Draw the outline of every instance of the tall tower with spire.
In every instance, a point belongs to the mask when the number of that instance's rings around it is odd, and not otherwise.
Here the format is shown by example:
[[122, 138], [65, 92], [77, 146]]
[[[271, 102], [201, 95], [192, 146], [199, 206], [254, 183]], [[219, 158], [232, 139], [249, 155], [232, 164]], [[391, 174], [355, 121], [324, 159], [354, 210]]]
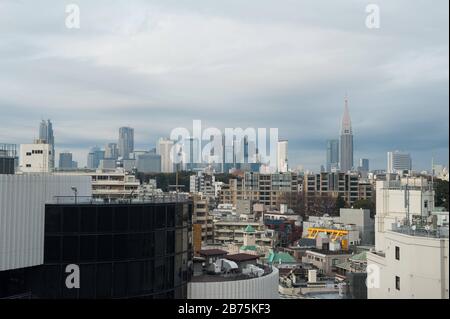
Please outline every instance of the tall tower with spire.
[[351, 171], [354, 165], [353, 152], [353, 136], [351, 120], [349, 111], [348, 102], [348, 98], [346, 95], [345, 99], [345, 103], [344, 114], [342, 121], [340, 141], [340, 170], [343, 172]]

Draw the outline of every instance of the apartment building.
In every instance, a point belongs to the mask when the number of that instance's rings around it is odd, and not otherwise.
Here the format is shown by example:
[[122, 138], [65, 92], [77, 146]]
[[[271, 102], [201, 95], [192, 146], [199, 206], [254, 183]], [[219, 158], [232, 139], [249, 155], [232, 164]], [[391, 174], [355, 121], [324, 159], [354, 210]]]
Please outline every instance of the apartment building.
[[[223, 185], [220, 194], [220, 203], [236, 205], [239, 200], [249, 200], [263, 204], [270, 209], [278, 207], [280, 203], [286, 201], [286, 194], [299, 193], [298, 176], [296, 173], [286, 173], [264, 174], [252, 172], [247, 172], [230, 180], [228, 185]], [[285, 203], [294, 208], [296, 203], [292, 202], [290, 203]], [[296, 200], [295, 195], [290, 199], [294, 201]]]
[[330, 196], [336, 198], [339, 196], [345, 200], [347, 204], [351, 205], [358, 200], [367, 199], [372, 199], [373, 193], [373, 187], [371, 183], [363, 181], [361, 182], [357, 173], [325, 172], [317, 174], [306, 174], [303, 181], [303, 188], [307, 206], [312, 205], [312, 201], [315, 197], [322, 196]]

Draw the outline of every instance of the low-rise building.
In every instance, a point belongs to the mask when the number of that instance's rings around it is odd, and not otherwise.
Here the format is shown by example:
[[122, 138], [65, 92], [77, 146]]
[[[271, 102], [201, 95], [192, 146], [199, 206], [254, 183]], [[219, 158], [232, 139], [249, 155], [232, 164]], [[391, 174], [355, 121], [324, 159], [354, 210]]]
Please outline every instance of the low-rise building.
[[449, 252], [448, 227], [432, 230], [429, 225], [426, 229], [407, 225], [398, 227], [394, 225], [393, 229], [385, 232], [385, 251], [367, 253], [368, 273], [368, 299], [375, 299], [449, 299], [449, 268], [448, 259]]

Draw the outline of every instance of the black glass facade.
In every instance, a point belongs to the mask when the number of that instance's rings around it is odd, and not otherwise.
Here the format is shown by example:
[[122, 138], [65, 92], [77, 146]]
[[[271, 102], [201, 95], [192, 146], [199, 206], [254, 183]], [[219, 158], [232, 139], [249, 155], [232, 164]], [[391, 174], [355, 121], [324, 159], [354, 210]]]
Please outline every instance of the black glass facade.
[[1, 152], [0, 154], [0, 174], [14, 174], [15, 172], [15, 159], [10, 157], [2, 157]]
[[[44, 298], [187, 298], [187, 283], [190, 278], [192, 255], [191, 241], [192, 205], [188, 202], [180, 203], [98, 204], [59, 205], [55, 204], [46, 205], [45, 220], [44, 263], [35, 277], [33, 295]], [[80, 288], [67, 289], [65, 281], [67, 277], [66, 266], [70, 264], [78, 265], [80, 272]]]

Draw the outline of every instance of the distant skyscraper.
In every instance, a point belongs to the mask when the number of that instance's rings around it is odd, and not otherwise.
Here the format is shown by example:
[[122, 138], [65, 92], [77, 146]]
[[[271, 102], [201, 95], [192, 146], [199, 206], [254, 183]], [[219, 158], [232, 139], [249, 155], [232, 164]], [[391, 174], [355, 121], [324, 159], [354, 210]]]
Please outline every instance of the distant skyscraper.
[[87, 163], [87, 167], [90, 169], [95, 169], [99, 168], [100, 162], [100, 161], [104, 159], [105, 153], [105, 151], [103, 151], [98, 147], [93, 147], [90, 151], [88, 155]]
[[173, 160], [171, 157], [171, 153], [174, 143], [173, 141], [169, 139], [161, 138], [158, 142], [156, 150], [156, 153], [161, 156], [161, 172], [164, 173], [170, 173], [174, 172], [174, 167]]
[[198, 139], [191, 137], [184, 139], [183, 150], [183, 154], [184, 154], [183, 158], [184, 168], [187, 171], [192, 171], [198, 168], [202, 167], [200, 146], [201, 148], [200, 142]]
[[123, 127], [119, 129], [119, 140], [118, 144], [119, 152], [119, 156], [120, 156], [125, 159], [128, 159], [130, 155], [134, 150], [134, 129], [129, 127]]
[[361, 170], [365, 172], [368, 172], [369, 170], [369, 159], [367, 159], [361, 158], [359, 162], [360, 171]]
[[278, 140], [277, 151], [277, 171], [281, 173], [289, 172], [288, 171], [288, 141], [286, 140], [280, 140], [279, 142]]
[[108, 143], [105, 147], [105, 159], [118, 159], [119, 155], [119, 151], [118, 146], [116, 143]]
[[59, 154], [59, 169], [72, 169], [73, 167], [73, 158], [72, 153], [68, 152], [64, 152]]
[[137, 170], [138, 172], [145, 173], [160, 173], [161, 171], [161, 155], [153, 153], [150, 153], [146, 154], [138, 155], [136, 164]]
[[394, 173], [401, 172], [407, 170], [412, 170], [412, 160], [410, 154], [408, 153], [397, 151], [393, 151], [395, 152], [388, 152], [387, 155], [387, 172], [390, 173]]
[[51, 167], [55, 167], [55, 144], [53, 131], [52, 124], [50, 120], [44, 121], [46, 120], [42, 120], [40, 124], [39, 131], [39, 140], [44, 141], [48, 144], [50, 145], [50, 151], [51, 153], [49, 157]]
[[345, 104], [344, 115], [342, 121], [341, 133], [340, 140], [340, 171], [345, 172], [352, 170], [354, 165], [353, 156], [353, 136], [351, 120], [349, 112], [348, 103], [348, 99], [346, 96], [345, 100]]
[[330, 173], [333, 167], [335, 168], [338, 167], [339, 163], [339, 140], [335, 139], [331, 140], [327, 140], [326, 160], [326, 171]]

